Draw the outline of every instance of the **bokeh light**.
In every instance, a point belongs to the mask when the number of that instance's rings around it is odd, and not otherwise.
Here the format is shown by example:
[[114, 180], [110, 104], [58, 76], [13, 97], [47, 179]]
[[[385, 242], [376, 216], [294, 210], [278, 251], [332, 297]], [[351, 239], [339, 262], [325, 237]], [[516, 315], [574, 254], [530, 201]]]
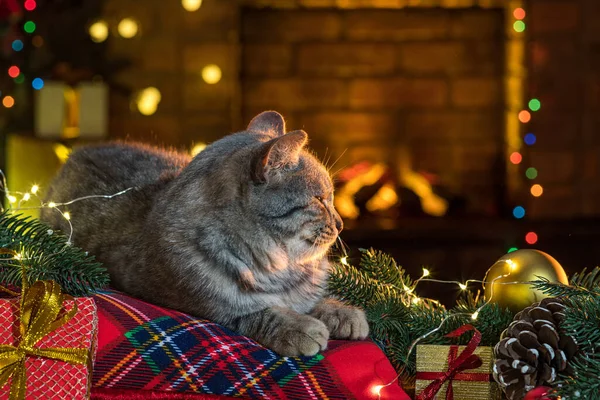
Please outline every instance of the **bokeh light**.
[[15, 83], [20, 84], [24, 82], [25, 81], [25, 77], [24, 74], [21, 74], [19, 75], [15, 78], [14, 79]]
[[40, 90], [42, 89], [44, 85], [44, 81], [40, 78], [34, 78], [32, 82], [32, 87], [36, 90]]
[[538, 235], [534, 232], [528, 232], [525, 237], [525, 241], [529, 244], [531, 245], [535, 244], [538, 240]]
[[36, 29], [36, 24], [32, 21], [29, 21], [25, 22], [23, 27], [25, 32], [32, 34]]
[[10, 66], [8, 70], [8, 74], [11, 78], [15, 78], [20, 75], [20, 70], [18, 66]]
[[96, 21], [89, 27], [88, 32], [91, 38], [94, 42], [99, 43], [105, 41], [108, 37], [109, 33], [108, 24], [104, 21]]
[[524, 217], [526, 213], [524, 207], [520, 206], [516, 206], [513, 210], [513, 216], [518, 219], [520, 219]]
[[531, 111], [538, 111], [541, 107], [541, 103], [538, 99], [534, 98], [529, 101], [528, 105]]
[[200, 8], [202, 4], [202, 0], [182, 0], [181, 3], [183, 7], [186, 11], [192, 12], [196, 11]]
[[205, 82], [209, 84], [214, 84], [218, 83], [221, 79], [222, 75], [222, 71], [221, 70], [217, 65], [212, 64], [205, 66], [202, 70], [202, 77]]
[[540, 197], [543, 193], [543, 187], [539, 184], [534, 184], [531, 188], [530, 190], [531, 194], [535, 197]]
[[520, 21], [515, 21], [513, 24], [513, 28], [516, 32], [520, 33], [526, 30], [526, 24], [522, 21], [518, 20]]
[[119, 23], [117, 28], [118, 32], [122, 37], [127, 39], [132, 38], [137, 35], [139, 29], [138, 24], [134, 19], [130, 18], [123, 18]]
[[162, 98], [160, 91], [154, 87], [149, 87], [140, 91], [137, 96], [136, 102], [138, 110], [141, 114], [148, 116], [154, 114], [157, 110], [158, 105]]
[[2, 99], [2, 103], [4, 107], [9, 108], [13, 107], [15, 103], [14, 98], [11, 96], [6, 96]]
[[530, 112], [526, 110], [523, 110], [519, 112], [518, 117], [519, 121], [523, 123], [527, 123], [531, 120], [531, 116]]
[[537, 139], [534, 133], [527, 133], [524, 137], [524, 142], [528, 145], [530, 146], [535, 144]]
[[14, 51], [20, 51], [23, 49], [24, 45], [22, 41], [18, 39], [17, 39], [13, 41], [11, 46]]
[[516, 8], [513, 12], [513, 15], [515, 19], [520, 20], [524, 19], [526, 15], [526, 11], [522, 8], [518, 7], [520, 8]]
[[527, 178], [532, 180], [538, 177], [538, 173], [537, 169], [533, 167], [529, 167], [526, 171], [525, 174]]
[[24, 8], [28, 11], [34, 11], [37, 5], [35, 0], [26, 0], [24, 4]]
[[521, 163], [523, 158], [521, 154], [518, 152], [513, 152], [510, 156], [510, 162], [516, 165]]

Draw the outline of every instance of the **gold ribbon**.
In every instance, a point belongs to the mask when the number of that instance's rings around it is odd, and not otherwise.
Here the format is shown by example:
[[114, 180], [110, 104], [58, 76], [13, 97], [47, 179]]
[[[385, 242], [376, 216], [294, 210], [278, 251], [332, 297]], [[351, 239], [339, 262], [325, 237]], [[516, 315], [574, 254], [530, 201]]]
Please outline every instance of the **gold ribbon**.
[[27, 356], [41, 357], [59, 360], [74, 364], [80, 364], [89, 363], [89, 350], [85, 348], [38, 348], [34, 346], [44, 337], [67, 323], [77, 312], [77, 304], [73, 301], [73, 308], [59, 317], [64, 300], [73, 298], [71, 296], [62, 294], [60, 286], [55, 281], [38, 281], [29, 288], [23, 287], [21, 300], [20, 321], [20, 340], [17, 346], [7, 345], [0, 345], [0, 389], [4, 386], [11, 376], [12, 382], [9, 400], [20, 400], [25, 399], [26, 389], [26, 375], [25, 360]]

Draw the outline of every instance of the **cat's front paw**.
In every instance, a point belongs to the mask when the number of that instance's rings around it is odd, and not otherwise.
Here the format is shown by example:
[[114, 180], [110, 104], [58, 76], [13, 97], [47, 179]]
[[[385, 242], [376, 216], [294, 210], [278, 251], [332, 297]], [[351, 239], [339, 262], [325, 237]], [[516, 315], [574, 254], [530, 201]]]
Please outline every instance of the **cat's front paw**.
[[325, 324], [317, 319], [307, 315], [297, 315], [297, 318], [287, 320], [284, 326], [280, 326], [275, 335], [272, 342], [268, 344], [271, 349], [283, 356], [312, 356], [321, 351], [326, 349], [329, 336], [329, 332]]
[[323, 300], [310, 314], [324, 322], [328, 329], [332, 338], [337, 339], [363, 340], [369, 335], [369, 326], [364, 311], [358, 308], [346, 305], [333, 299]]

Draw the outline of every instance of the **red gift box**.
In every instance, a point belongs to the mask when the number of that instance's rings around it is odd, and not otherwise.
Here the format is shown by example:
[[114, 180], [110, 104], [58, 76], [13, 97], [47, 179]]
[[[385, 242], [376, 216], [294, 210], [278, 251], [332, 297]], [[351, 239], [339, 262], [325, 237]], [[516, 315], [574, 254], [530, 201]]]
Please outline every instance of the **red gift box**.
[[[91, 378], [91, 369], [97, 341], [97, 333], [98, 321], [96, 305], [91, 297], [69, 298], [63, 302], [63, 307], [58, 316], [59, 318], [72, 310], [76, 302], [77, 312], [65, 324], [50, 332], [37, 342], [33, 347], [37, 349], [85, 349], [90, 351], [86, 362], [76, 364], [60, 360], [27, 354], [24, 360], [26, 389], [25, 394], [25, 399], [63, 399], [67, 400], [88, 398], [90, 394]], [[0, 299], [0, 346], [18, 346], [20, 338], [20, 299], [16, 298]], [[4, 386], [0, 387], [0, 398], [8, 398], [15, 376], [9, 378]]]

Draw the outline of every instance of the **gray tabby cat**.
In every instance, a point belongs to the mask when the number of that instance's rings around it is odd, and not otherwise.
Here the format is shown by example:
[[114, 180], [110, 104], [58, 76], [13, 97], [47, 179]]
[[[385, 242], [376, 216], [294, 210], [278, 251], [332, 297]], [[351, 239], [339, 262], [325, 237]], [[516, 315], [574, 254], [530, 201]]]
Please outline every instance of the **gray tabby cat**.
[[[284, 356], [313, 355], [326, 348], [329, 337], [341, 339], [364, 339], [368, 334], [368, 325], [363, 311], [343, 304], [337, 300], [324, 298], [328, 269], [327, 254], [342, 228], [342, 221], [333, 206], [333, 186], [326, 168], [305, 149], [307, 134], [303, 131], [285, 132], [284, 120], [280, 114], [269, 110], [255, 117], [245, 131], [227, 136], [213, 143], [191, 161], [184, 155], [138, 145], [112, 144], [81, 148], [73, 153], [49, 188], [45, 201], [64, 202], [81, 196], [116, 193], [130, 187], [136, 188], [114, 199], [92, 199], [76, 202], [68, 206], [74, 230], [73, 242], [97, 257], [108, 268], [113, 287], [148, 301], [212, 320], [253, 339]], [[68, 231], [67, 223], [57, 210], [43, 209], [42, 219], [58, 230]]]

